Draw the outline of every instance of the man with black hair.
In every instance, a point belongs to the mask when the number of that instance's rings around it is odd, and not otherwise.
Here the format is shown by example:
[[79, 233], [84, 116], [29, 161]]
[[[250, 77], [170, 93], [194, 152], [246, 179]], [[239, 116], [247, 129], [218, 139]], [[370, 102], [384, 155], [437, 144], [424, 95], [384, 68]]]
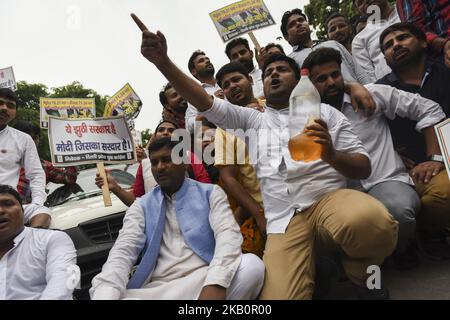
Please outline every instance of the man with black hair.
[[336, 41], [331, 40], [320, 43], [314, 43], [311, 39], [311, 31], [306, 16], [301, 9], [298, 8], [285, 12], [282, 17], [281, 26], [280, 28], [284, 38], [293, 48], [293, 52], [287, 56], [294, 59], [300, 67], [303, 63], [304, 59], [314, 50], [321, 47], [331, 47], [341, 52], [343, 62], [342, 67], [344, 79], [348, 82], [357, 82], [363, 84], [369, 83], [371, 81], [362, 70], [359, 65], [354, 62], [351, 54], [344, 46]]
[[[186, 165], [172, 160], [172, 150], [179, 144], [167, 137], [154, 141], [149, 147], [151, 170], [158, 184], [153, 190], [137, 201], [128, 209], [124, 219], [124, 225], [100, 273], [92, 280], [91, 299], [200, 299], [256, 299], [264, 281], [264, 265], [258, 257], [252, 254], [241, 254], [242, 237], [238, 225], [234, 219], [225, 194], [221, 188], [215, 185], [199, 183], [185, 177]], [[142, 260], [130, 280], [129, 275], [142, 250]]]
[[[200, 50], [195, 50], [192, 54], [188, 62], [188, 68], [190, 72], [201, 84], [201, 85], [208, 94], [215, 95], [220, 95], [221, 93], [220, 87], [217, 84], [214, 76], [215, 72], [214, 66], [204, 52]], [[194, 126], [198, 112], [195, 106], [188, 103], [188, 107], [186, 111], [186, 116], [185, 125], [187, 130], [192, 133], [194, 132]]]
[[[355, 112], [351, 106], [349, 96], [344, 93], [344, 84], [340, 68], [341, 59], [338, 51], [330, 48], [321, 48], [310, 54], [305, 61], [303, 67], [309, 69], [311, 80], [321, 95], [322, 101], [331, 105], [345, 114], [370, 155], [372, 167], [372, 174], [366, 179], [360, 181], [363, 190], [383, 203], [399, 224], [399, 233], [396, 251], [393, 257], [396, 267], [400, 269], [412, 268], [418, 264], [418, 256], [412, 241], [415, 237], [416, 221], [421, 205], [419, 197], [414, 188], [414, 184], [405, 167], [399, 155], [395, 151], [388, 125], [388, 121], [400, 117], [410, 119], [416, 123], [416, 130], [427, 137], [426, 143], [428, 150], [439, 151], [439, 147], [433, 126], [446, 117], [440, 106], [435, 102], [424, 98], [419, 95], [400, 90], [390, 86], [372, 84], [366, 86], [376, 101], [376, 111], [371, 117]], [[421, 181], [415, 183], [426, 183], [429, 178], [435, 175], [435, 170], [443, 170], [437, 163], [416, 167], [415, 172]], [[449, 200], [446, 207], [450, 207]]]
[[[143, 196], [153, 188], [157, 184], [151, 172], [150, 163], [149, 158], [145, 158], [141, 162], [137, 170], [135, 180], [131, 191], [124, 190], [111, 175], [107, 174], [107, 179], [109, 190], [113, 193], [127, 206], [131, 206], [136, 199]], [[196, 161], [194, 153], [189, 151], [188, 154], [191, 160], [191, 165], [187, 167], [187, 172], [192, 179], [205, 183], [211, 183], [211, 181], [206, 170], [200, 162]], [[167, 137], [171, 137], [176, 130], [180, 129], [177, 124], [168, 120], [162, 120], [157, 126], [151, 139], [153, 141]], [[95, 179], [95, 184], [101, 189], [105, 182], [97, 172]]]
[[363, 16], [359, 16], [355, 21], [353, 25], [354, 34], [355, 36], [358, 34], [366, 27], [367, 23], [367, 16], [365, 15], [361, 15]]
[[253, 59], [254, 55], [249, 45], [248, 40], [241, 38], [237, 38], [230, 41], [226, 46], [225, 52], [227, 56], [231, 62], [238, 62], [243, 64], [246, 68], [248, 72], [253, 80], [253, 93], [256, 98], [264, 98], [261, 70], [254, 65]]
[[320, 160], [306, 163], [293, 161], [289, 155], [288, 142], [289, 98], [300, 77], [299, 67], [294, 60], [283, 55], [274, 55], [269, 57], [263, 69], [264, 92], [268, 105], [264, 113], [247, 108], [239, 108], [226, 101], [207, 94], [198, 83], [182, 72], [167, 55], [167, 41], [161, 32], [153, 33], [132, 13], [134, 20], [142, 32], [141, 53], [169, 80], [179, 93], [196, 106], [207, 119], [224, 129], [238, 129], [253, 131], [255, 140], [248, 142], [257, 148], [258, 156], [255, 166], [264, 200], [265, 214], [267, 221], [267, 241], [263, 259], [266, 267], [265, 283], [260, 299], [311, 299], [314, 289], [314, 247], [319, 233], [344, 251], [342, 261], [348, 277], [363, 290], [366, 286], [368, 265], [381, 264], [385, 257], [392, 253], [396, 242], [398, 226], [382, 204], [368, 195], [352, 190], [340, 189], [345, 186], [345, 178], [366, 179], [371, 173], [370, 161], [361, 143], [353, 132], [350, 123], [340, 112], [329, 106], [321, 104], [321, 118], [306, 128], [316, 143], [321, 144], [323, 149]]
[[188, 107], [187, 101], [177, 93], [175, 89], [171, 85], [172, 84], [168, 83], [164, 87], [159, 94], [159, 98], [160, 102], [164, 109], [168, 111], [169, 117], [162, 116], [164, 120], [171, 120], [177, 123], [179, 128], [185, 128], [185, 121], [186, 111]]
[[[387, 65], [379, 46], [379, 36], [384, 29], [389, 26], [400, 21], [397, 11], [387, 0], [353, 0], [353, 3], [361, 15], [368, 16], [367, 24], [365, 28], [353, 38], [352, 47], [352, 52], [355, 63], [359, 65], [368, 76], [371, 84], [392, 71]], [[369, 9], [373, 11], [368, 12]]]
[[412, 23], [423, 32], [426, 33], [426, 40], [433, 56], [443, 56], [443, 59], [447, 67], [450, 68], [450, 2], [447, 0], [396, 0], [396, 5], [401, 21]]
[[352, 27], [351, 25], [345, 16], [338, 12], [335, 12], [330, 14], [327, 18], [325, 22], [325, 30], [327, 34], [328, 39], [337, 41], [341, 44], [351, 53], [351, 47], [353, 36]]
[[76, 251], [72, 241], [66, 233], [60, 231], [31, 228], [24, 226], [24, 213], [20, 197], [16, 190], [9, 186], [0, 184], [0, 300], [71, 300], [73, 291], [78, 285], [80, 278], [80, 271], [76, 263]]
[[[427, 183], [417, 183], [416, 188], [422, 199], [421, 229], [423, 247], [430, 257], [436, 259], [445, 259], [450, 258], [450, 248], [445, 240], [446, 234], [441, 228], [450, 222], [450, 184], [439, 149], [430, 151], [426, 143], [426, 136], [416, 130], [418, 122], [407, 118], [399, 117], [388, 122], [392, 135], [394, 146], [402, 155], [406, 165], [415, 179], [420, 178], [416, 168], [429, 165], [438, 166], [436, 173]], [[450, 69], [438, 62], [432, 60], [427, 57], [427, 48], [426, 35], [416, 26], [410, 23], [397, 23], [384, 30], [379, 39], [381, 48], [388, 64], [394, 70], [376, 83], [389, 85], [399, 89], [418, 94], [440, 104], [448, 119], [450, 112], [450, 101], [449, 97]]]
[[0, 88], [0, 183], [17, 187], [20, 175], [20, 170], [23, 166], [25, 172], [25, 176], [30, 182], [30, 187], [32, 196], [31, 203], [24, 207], [25, 222], [33, 227], [48, 227], [50, 223], [50, 218], [49, 214], [41, 214], [47, 196], [45, 192], [45, 174], [40, 161], [36, 146], [31, 137], [27, 134], [8, 126], [9, 123], [16, 117], [17, 105], [17, 97], [11, 89], [5, 88]]

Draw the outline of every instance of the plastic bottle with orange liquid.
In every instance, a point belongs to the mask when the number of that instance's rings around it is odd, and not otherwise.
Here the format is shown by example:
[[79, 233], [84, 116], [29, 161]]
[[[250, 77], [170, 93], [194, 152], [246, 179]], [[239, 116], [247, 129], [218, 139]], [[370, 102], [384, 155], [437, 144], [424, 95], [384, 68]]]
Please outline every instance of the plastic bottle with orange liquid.
[[314, 123], [314, 120], [320, 118], [320, 109], [321, 99], [318, 91], [309, 79], [307, 69], [301, 69], [301, 78], [297, 85], [292, 92], [290, 97], [289, 116], [289, 124], [290, 138], [288, 146], [292, 159], [296, 161], [310, 162], [320, 159], [322, 151], [322, 145], [318, 144], [314, 142], [315, 137], [307, 136], [305, 128], [306, 127]]

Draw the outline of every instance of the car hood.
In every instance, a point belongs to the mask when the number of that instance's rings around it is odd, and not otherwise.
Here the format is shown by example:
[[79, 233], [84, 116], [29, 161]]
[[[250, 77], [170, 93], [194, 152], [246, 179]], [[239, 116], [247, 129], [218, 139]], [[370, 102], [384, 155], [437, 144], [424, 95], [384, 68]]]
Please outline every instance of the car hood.
[[126, 211], [129, 208], [124, 204], [115, 196], [111, 195], [112, 206], [105, 208], [102, 195], [98, 195], [90, 198], [70, 201], [55, 207], [51, 207], [52, 217], [50, 228], [55, 229], [64, 230], [76, 227], [83, 222]]

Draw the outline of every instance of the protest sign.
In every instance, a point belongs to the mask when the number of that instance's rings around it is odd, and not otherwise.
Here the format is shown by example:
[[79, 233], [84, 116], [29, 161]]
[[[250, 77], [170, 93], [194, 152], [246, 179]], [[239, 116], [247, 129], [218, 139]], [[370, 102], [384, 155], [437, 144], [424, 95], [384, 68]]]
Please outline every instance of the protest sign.
[[105, 107], [104, 113], [103, 117], [108, 117], [120, 115], [124, 115], [127, 121], [130, 128], [134, 128], [134, 124], [133, 120], [138, 116], [142, 106], [142, 102], [136, 93], [128, 83], [108, 100]]
[[226, 42], [243, 34], [275, 24], [275, 22], [263, 1], [264, 0], [244, 0], [227, 6], [210, 13], [210, 16], [223, 42]]
[[0, 69], [0, 88], [9, 88], [14, 91], [18, 90], [17, 89], [17, 86], [14, 74], [13, 69], [12, 67], [8, 67], [6, 68]]
[[52, 162], [56, 166], [70, 166], [102, 162], [109, 163], [134, 163], [136, 158], [133, 138], [130, 132], [124, 117], [87, 119], [64, 119], [52, 117], [49, 118], [49, 139]]
[[55, 117], [68, 119], [74, 118], [83, 119], [90, 118], [94, 118], [96, 113], [95, 110], [95, 98], [40, 98], [40, 120], [41, 128], [48, 128], [48, 120], [50, 115]]
[[442, 122], [438, 124], [434, 127], [437, 135], [441, 151], [447, 171], [450, 180], [450, 119], [446, 119], [448, 120]]

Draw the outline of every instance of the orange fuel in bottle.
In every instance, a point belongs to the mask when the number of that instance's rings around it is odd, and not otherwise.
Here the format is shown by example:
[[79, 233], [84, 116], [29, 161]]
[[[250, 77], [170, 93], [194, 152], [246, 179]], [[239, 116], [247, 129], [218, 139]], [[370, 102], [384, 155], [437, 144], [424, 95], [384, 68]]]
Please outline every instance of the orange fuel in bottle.
[[304, 132], [291, 138], [288, 143], [288, 146], [292, 159], [296, 161], [311, 162], [320, 159], [322, 150], [322, 145], [318, 144], [314, 141], [315, 137], [307, 136]]

